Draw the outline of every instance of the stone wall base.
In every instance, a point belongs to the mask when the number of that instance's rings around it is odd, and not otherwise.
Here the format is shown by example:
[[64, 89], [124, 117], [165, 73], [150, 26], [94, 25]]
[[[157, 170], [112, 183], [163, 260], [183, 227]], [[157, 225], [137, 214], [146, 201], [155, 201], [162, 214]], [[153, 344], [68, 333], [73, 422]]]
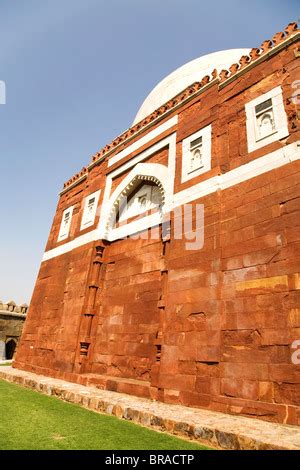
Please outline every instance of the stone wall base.
[[300, 450], [300, 427], [266, 422], [241, 416], [233, 416], [217, 412], [171, 404], [162, 403], [157, 401], [99, 389], [95, 387], [71, 383], [63, 380], [51, 378], [20, 370], [7, 366], [1, 366], [0, 371], [0, 379], [27, 387], [50, 396], [54, 396], [67, 402], [78, 404], [94, 411], [113, 415], [119, 418], [129, 420], [141, 425], [158, 430], [167, 432], [185, 438], [198, 441], [211, 447], [234, 450]]

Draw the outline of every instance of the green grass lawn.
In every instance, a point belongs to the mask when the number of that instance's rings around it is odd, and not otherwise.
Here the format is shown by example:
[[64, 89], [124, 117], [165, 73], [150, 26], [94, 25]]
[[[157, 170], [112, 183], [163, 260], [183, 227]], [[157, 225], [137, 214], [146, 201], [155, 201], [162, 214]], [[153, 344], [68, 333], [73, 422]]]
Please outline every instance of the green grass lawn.
[[111, 416], [99, 414], [85, 409], [77, 405], [66, 403], [56, 398], [47, 396], [11, 383], [0, 380], [0, 450], [42, 450], [46, 449], [51, 450], [69, 449], [76, 450], [96, 449], [117, 450], [191, 450], [195, 449], [202, 450], [207, 448], [203, 446], [174, 437], [164, 433], [160, 433]]

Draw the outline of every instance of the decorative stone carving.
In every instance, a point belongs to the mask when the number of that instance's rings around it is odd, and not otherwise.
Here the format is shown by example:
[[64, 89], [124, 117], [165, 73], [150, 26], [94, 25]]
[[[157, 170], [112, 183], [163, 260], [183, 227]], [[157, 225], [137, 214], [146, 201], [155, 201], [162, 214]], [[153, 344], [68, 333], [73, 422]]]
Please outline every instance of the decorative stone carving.
[[134, 195], [130, 197], [130, 194], [125, 193], [123, 198], [126, 198], [126, 206], [122, 208], [122, 201], [121, 204], [121, 208], [119, 216], [119, 221], [121, 222], [129, 219], [145, 212], [149, 211], [154, 210], [160, 206], [162, 200], [160, 190], [157, 185], [149, 184], [143, 184], [137, 191]]
[[231, 73], [230, 72], [230, 76], [234, 75], [238, 70], [240, 68], [239, 64], [235, 63], [231, 65], [229, 69]]
[[275, 34], [272, 39], [274, 44], [276, 45], [283, 41], [285, 37], [285, 34], [283, 32], [279, 32]]
[[261, 45], [262, 52], [265, 53], [269, 51], [272, 47], [272, 41], [270, 40], [265, 40]]
[[255, 60], [256, 59], [260, 56], [260, 49], [258, 48], [252, 48], [249, 54], [250, 58], [251, 56], [251, 61]]
[[29, 308], [27, 304], [25, 303], [24, 303], [20, 305], [21, 311], [21, 313], [27, 313], [28, 308]]
[[289, 23], [287, 27], [286, 27], [284, 31], [285, 31], [286, 35], [289, 36], [295, 32], [296, 30], [297, 32], [297, 22], [293, 22]]
[[228, 70], [221, 70], [220, 75], [219, 73], [220, 81], [222, 82], [226, 80], [229, 74]]
[[243, 68], [249, 64], [251, 60], [249, 56], [244, 55], [244, 56], [241, 57], [239, 61], [241, 68]]
[[26, 303], [19, 305], [18, 305], [12, 300], [11, 300], [6, 303], [0, 300], [0, 311], [12, 313], [15, 313], [26, 314], [28, 309], [28, 305]]
[[16, 307], [16, 303], [12, 300], [11, 300], [7, 303], [8, 309], [8, 311], [12, 312], [14, 311]]

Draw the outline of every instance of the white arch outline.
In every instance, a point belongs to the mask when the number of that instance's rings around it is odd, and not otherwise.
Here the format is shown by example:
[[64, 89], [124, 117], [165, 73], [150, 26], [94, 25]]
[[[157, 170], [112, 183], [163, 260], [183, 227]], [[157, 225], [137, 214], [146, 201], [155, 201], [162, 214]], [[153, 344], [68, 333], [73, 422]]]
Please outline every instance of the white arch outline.
[[[158, 163], [138, 163], [130, 172], [112, 193], [101, 215], [101, 224], [99, 238], [111, 241], [120, 238], [136, 233], [158, 224], [161, 223], [161, 215], [169, 211], [171, 204], [171, 200], [173, 185], [173, 180], [167, 167]], [[154, 213], [120, 227], [114, 228], [110, 225], [115, 208], [118, 204], [121, 198], [128, 194], [133, 187], [136, 180], [142, 180], [155, 182], [161, 189], [164, 202], [161, 212]]]

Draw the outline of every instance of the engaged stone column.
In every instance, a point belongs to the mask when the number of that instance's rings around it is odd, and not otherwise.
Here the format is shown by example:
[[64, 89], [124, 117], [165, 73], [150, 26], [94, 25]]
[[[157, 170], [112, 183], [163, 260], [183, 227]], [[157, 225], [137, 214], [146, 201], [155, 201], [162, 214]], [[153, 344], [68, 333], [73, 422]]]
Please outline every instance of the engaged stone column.
[[1, 340], [0, 341], [0, 360], [5, 360], [6, 358], [6, 353], [5, 342]]
[[91, 264], [88, 279], [88, 285], [79, 328], [79, 345], [78, 343], [76, 358], [73, 371], [76, 373], [81, 373], [87, 365], [88, 360], [91, 360], [91, 353], [90, 353], [92, 338], [91, 336], [93, 320], [97, 312], [96, 303], [96, 298], [101, 288], [100, 286], [101, 282], [101, 268], [103, 264], [103, 254], [105, 247], [104, 242], [98, 242], [95, 246], [95, 252]]

